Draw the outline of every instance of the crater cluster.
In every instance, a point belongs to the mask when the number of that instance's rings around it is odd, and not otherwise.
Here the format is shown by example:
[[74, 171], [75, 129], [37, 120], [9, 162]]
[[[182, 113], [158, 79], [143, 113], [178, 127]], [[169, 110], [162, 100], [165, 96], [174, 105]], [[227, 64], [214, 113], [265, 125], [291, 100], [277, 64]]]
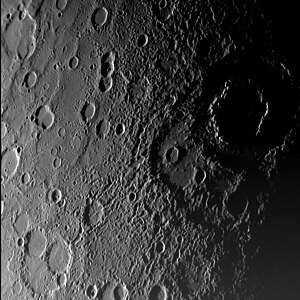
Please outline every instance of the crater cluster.
[[[260, 299], [261, 288], [258, 283], [265, 277], [256, 271], [259, 244], [255, 247], [255, 234], [262, 228], [269, 207], [274, 175], [279, 161], [295, 145], [299, 123], [299, 92], [296, 77], [274, 45], [268, 25], [271, 19], [255, 1], [251, 4], [239, 2], [166, 0], [150, 1], [2, 0], [1, 5], [1, 299], [62, 299], [133, 300]], [[255, 279], [250, 269], [254, 264]]]

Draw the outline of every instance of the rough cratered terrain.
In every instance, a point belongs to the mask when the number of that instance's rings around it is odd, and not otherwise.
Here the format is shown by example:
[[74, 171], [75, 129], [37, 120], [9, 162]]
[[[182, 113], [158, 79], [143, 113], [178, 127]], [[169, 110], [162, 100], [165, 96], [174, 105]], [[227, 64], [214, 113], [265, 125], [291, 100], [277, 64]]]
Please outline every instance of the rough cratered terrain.
[[[192, 300], [201, 299], [298, 299], [297, 275], [299, 270], [299, 222], [295, 221], [299, 213], [299, 147], [299, 66], [296, 62], [298, 48], [287, 38], [294, 35], [297, 23], [293, 7], [283, 9], [258, 1], [188, 1], [176, 0], [146, 1], [6, 0], [1, 2], [1, 298], [8, 299]], [[279, 33], [279, 24], [290, 33], [286, 35]], [[281, 25], [281, 18], [289, 18]]]

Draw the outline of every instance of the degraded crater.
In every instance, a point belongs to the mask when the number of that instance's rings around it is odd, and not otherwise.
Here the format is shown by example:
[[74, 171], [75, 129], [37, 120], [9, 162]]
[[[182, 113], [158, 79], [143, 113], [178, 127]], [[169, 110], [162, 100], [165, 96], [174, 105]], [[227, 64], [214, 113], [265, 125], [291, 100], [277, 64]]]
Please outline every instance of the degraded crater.
[[104, 138], [108, 135], [110, 128], [110, 122], [106, 119], [108, 118], [102, 118], [95, 127], [96, 135], [100, 138]]
[[66, 211], [68, 212], [59, 212], [56, 219], [55, 220], [55, 226], [57, 227], [57, 231], [67, 243], [70, 243], [74, 241], [79, 236], [80, 232], [80, 221], [76, 215], [75, 217], [74, 213], [73, 213]]
[[62, 288], [66, 286], [67, 282], [67, 277], [66, 273], [61, 273], [63, 274], [59, 274], [57, 277], [57, 283], [60, 288]]
[[68, 272], [71, 266], [72, 260], [72, 253], [65, 241], [60, 237], [58, 237], [51, 245], [48, 250], [47, 257], [47, 263], [49, 268], [53, 274], [59, 274], [64, 272]]
[[56, 8], [61, 11], [65, 9], [68, 3], [68, 0], [56, 0]]
[[24, 261], [24, 269], [22, 269], [20, 276], [22, 281], [24, 285], [30, 293], [32, 297], [38, 296], [39, 297], [45, 297], [50, 296], [53, 291], [57, 289], [57, 284], [55, 279], [50, 273], [44, 260], [27, 256]]
[[31, 257], [36, 258], [40, 258], [44, 253], [46, 249], [47, 243], [47, 238], [42, 230], [38, 229], [33, 229], [35, 230], [32, 230], [26, 234], [26, 239], [25, 250], [27, 254]]
[[248, 197], [245, 194], [243, 189], [237, 189], [239, 190], [233, 193], [228, 196], [228, 200], [226, 206], [226, 208], [231, 215], [236, 218], [246, 211], [248, 201]]
[[184, 122], [178, 122], [175, 116], [166, 127], [162, 127], [160, 135], [152, 144], [150, 154], [150, 161], [154, 177], [160, 178], [162, 183], [166, 185], [174, 192], [178, 189], [185, 189], [192, 184], [195, 173], [195, 168], [198, 163], [197, 160], [199, 148], [189, 137], [189, 129], [191, 125], [190, 121]]
[[30, 221], [28, 214], [24, 213], [20, 213], [22, 214], [18, 215], [14, 224], [14, 227], [19, 236], [23, 236], [27, 231], [29, 227], [29, 219]]

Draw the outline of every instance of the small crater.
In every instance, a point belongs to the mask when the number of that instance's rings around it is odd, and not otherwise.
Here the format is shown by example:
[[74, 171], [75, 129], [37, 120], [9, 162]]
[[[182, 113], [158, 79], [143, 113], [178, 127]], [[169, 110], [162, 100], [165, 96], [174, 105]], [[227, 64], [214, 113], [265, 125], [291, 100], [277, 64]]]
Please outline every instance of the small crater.
[[167, 0], [160, 0], [159, 3], [159, 8], [162, 9], [166, 7], [167, 5]]
[[108, 13], [107, 9], [104, 7], [97, 7], [92, 14], [91, 18], [91, 22], [94, 29], [98, 31], [106, 22], [107, 21]]
[[185, 116], [185, 112], [182, 110], [178, 110], [175, 114], [175, 116], [178, 121], [182, 121], [183, 120]]
[[57, 203], [61, 201], [62, 199], [62, 193], [60, 189], [56, 188], [52, 190], [49, 193], [49, 200], [54, 203]]
[[90, 102], [86, 102], [83, 106], [80, 113], [83, 121], [86, 122], [90, 121], [94, 116], [95, 114], [96, 109], [95, 104]]
[[239, 191], [239, 189], [228, 197], [227, 209], [230, 214], [234, 217], [238, 217], [241, 213], [243, 213], [246, 208], [248, 200], [247, 201], [247, 196], [243, 190], [241, 188]]
[[101, 74], [104, 78], [111, 77], [114, 71], [114, 65], [113, 61], [106, 61], [101, 64]]
[[171, 147], [167, 149], [165, 153], [165, 158], [168, 163], [172, 163], [173, 164], [177, 162], [179, 157], [179, 149], [176, 147]]
[[59, 208], [63, 208], [66, 204], [66, 202], [65, 198], [62, 198], [61, 200], [57, 202], [57, 204]]
[[73, 56], [75, 57], [72, 57], [69, 61], [68, 65], [70, 69], [74, 70], [78, 67], [79, 63], [79, 58], [77, 56]]
[[113, 82], [112, 77], [101, 77], [101, 79], [99, 81], [99, 89], [102, 93], [106, 93], [110, 91], [113, 85]]
[[55, 118], [55, 117], [53, 113], [48, 105], [43, 105], [45, 106], [40, 106], [37, 110], [35, 116], [35, 120], [38, 126], [39, 126], [43, 129], [46, 130], [51, 128], [54, 122]]
[[65, 287], [67, 282], [67, 275], [64, 273], [60, 274], [59, 274], [57, 278], [57, 283], [60, 288]]
[[3, 139], [6, 135], [8, 130], [7, 129], [7, 124], [5, 122], [1, 122], [1, 139]]
[[24, 172], [21, 176], [20, 178], [21, 184], [26, 185], [29, 183], [31, 178], [29, 173], [28, 172]]
[[97, 297], [98, 289], [96, 285], [88, 285], [86, 289], [86, 296], [90, 299], [95, 299], [96, 295]]
[[21, 238], [18, 238], [16, 242], [17, 246], [17, 247], [22, 248], [24, 246], [25, 242], [23, 237], [19, 237]]
[[152, 287], [149, 294], [149, 300], [165, 300], [167, 299], [167, 295], [166, 288], [164, 286], [158, 285], [156, 285]]
[[59, 10], [64, 10], [66, 8], [68, 1], [69, 0], [57, 0], [56, 3], [56, 8]]
[[136, 194], [134, 192], [130, 192], [129, 197], [128, 195], [128, 199], [131, 201], [134, 201], [136, 198]]
[[17, 155], [21, 155], [21, 154], [23, 150], [22, 146], [18, 146], [17, 148], [16, 146], [16, 152], [19, 154]]
[[158, 252], [159, 254], [164, 252], [165, 250], [165, 245], [163, 241], [158, 241], [156, 247], [157, 254]]
[[200, 169], [201, 170], [197, 170], [195, 176], [195, 181], [197, 184], [201, 184], [205, 181], [206, 177], [206, 173], [205, 171]]
[[58, 151], [56, 147], [54, 147], [50, 150], [50, 154], [53, 156], [56, 156], [58, 153]]
[[53, 164], [52, 162], [53, 166], [53, 168], [56, 169], [60, 168], [62, 163], [62, 162], [61, 158], [57, 157], [56, 156], [53, 160]]
[[53, 68], [55, 71], [59, 70], [60, 66], [60, 64], [59, 63], [55, 63], [53, 66]]
[[23, 83], [25, 87], [30, 89], [34, 87], [37, 81], [37, 76], [36, 72], [32, 71], [31, 71], [27, 73], [26, 73], [24, 77]]
[[138, 38], [137, 43], [138, 47], [145, 47], [148, 43], [148, 38], [147, 34], [141, 34]]
[[66, 132], [66, 131], [65, 127], [60, 127], [57, 132], [57, 135], [62, 138], [65, 136]]
[[124, 134], [125, 132], [125, 125], [122, 123], [118, 123], [115, 129], [115, 131], [116, 135], [120, 136]]
[[114, 300], [126, 300], [128, 296], [128, 291], [126, 287], [122, 284], [118, 284], [113, 290], [113, 294]]
[[10, 150], [6, 151], [2, 157], [1, 162], [1, 174], [8, 178], [12, 178], [16, 173], [20, 163], [20, 155], [17, 150], [17, 147], [15, 147]]
[[105, 138], [109, 131], [109, 121], [108, 123], [107, 119], [103, 119], [96, 125], [95, 129], [97, 136], [99, 136], [101, 138]]
[[111, 51], [109, 51], [105, 53], [102, 55], [101, 62], [102, 65], [103, 63], [108, 61], [110, 62], [114, 62], [115, 58], [115, 56], [113, 52]]

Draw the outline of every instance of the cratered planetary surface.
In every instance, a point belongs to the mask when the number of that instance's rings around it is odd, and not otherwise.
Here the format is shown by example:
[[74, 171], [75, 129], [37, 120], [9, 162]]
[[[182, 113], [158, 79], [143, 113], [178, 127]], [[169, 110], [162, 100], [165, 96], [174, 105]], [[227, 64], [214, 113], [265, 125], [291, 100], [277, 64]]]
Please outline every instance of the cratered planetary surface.
[[197, 300], [224, 299], [293, 300], [300, 299], [300, 227], [299, 221], [300, 205], [299, 82], [300, 78], [298, 32], [300, 28], [297, 5], [291, 2], [222, 0], [2, 0], [1, 5], [1, 300], [49, 299], [146, 300]]

